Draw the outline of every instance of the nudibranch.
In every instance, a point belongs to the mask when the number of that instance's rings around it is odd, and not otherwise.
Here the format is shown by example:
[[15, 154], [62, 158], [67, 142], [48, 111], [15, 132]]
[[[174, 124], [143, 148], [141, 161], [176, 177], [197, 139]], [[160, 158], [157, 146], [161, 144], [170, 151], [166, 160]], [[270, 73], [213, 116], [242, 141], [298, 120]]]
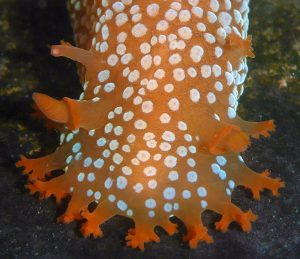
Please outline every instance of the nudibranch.
[[[274, 121], [252, 122], [244, 121], [237, 115], [238, 99], [243, 93], [245, 77], [248, 71], [246, 57], [254, 57], [251, 45], [251, 36], [247, 35], [248, 26], [249, 0], [100, 0], [69, 0], [69, 8], [75, 33], [76, 47], [64, 42], [51, 47], [51, 54], [56, 57], [66, 57], [80, 63], [79, 72], [83, 87], [83, 92], [78, 100], [67, 98], [57, 100], [41, 93], [34, 93], [33, 98], [40, 111], [49, 119], [55, 123], [61, 132], [59, 148], [53, 153], [37, 159], [28, 159], [24, 155], [16, 165], [24, 168], [23, 173], [29, 176], [27, 187], [31, 193], [39, 193], [42, 199], [54, 195], [58, 203], [67, 196], [71, 197], [67, 209], [59, 220], [66, 223], [76, 220], [84, 220], [81, 229], [83, 236], [102, 237], [101, 225], [116, 214], [131, 218], [135, 223], [134, 229], [130, 229], [126, 238], [128, 246], [144, 250], [145, 243], [160, 240], [154, 230], [155, 226], [162, 226], [170, 236], [176, 231], [176, 224], [169, 220], [174, 215], [185, 223], [187, 232], [183, 239], [194, 249], [200, 241], [213, 242], [202, 222], [201, 215], [206, 210], [215, 211], [223, 217], [216, 224], [216, 230], [226, 231], [232, 221], [239, 223], [243, 231], [250, 231], [251, 223], [257, 218], [250, 210], [245, 212], [231, 202], [231, 194], [236, 186], [244, 186], [252, 191], [254, 199], [259, 200], [261, 189], [270, 189], [275, 196], [284, 184], [279, 178], [271, 179], [267, 170], [261, 173], [254, 172], [245, 165], [240, 153], [246, 150], [250, 143], [250, 138], [267, 137], [274, 128]], [[50, 172], [61, 169], [65, 172], [55, 178]], [[92, 211], [88, 205], [96, 202], [97, 206]]]

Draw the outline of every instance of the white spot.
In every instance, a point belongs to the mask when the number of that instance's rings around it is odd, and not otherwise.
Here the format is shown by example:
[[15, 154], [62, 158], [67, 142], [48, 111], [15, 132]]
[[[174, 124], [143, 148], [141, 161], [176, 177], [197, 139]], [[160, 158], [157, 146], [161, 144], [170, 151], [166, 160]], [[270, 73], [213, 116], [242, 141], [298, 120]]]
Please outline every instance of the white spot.
[[190, 99], [193, 100], [191, 101], [195, 103], [199, 102], [200, 98], [200, 93], [198, 89], [194, 88], [190, 90]]
[[168, 179], [171, 181], [177, 181], [179, 179], [179, 175], [177, 171], [170, 171], [168, 175]]
[[150, 209], [154, 209], [156, 206], [156, 201], [153, 199], [147, 199], [145, 202], [145, 207], [149, 208]]
[[157, 171], [157, 169], [155, 167], [151, 166], [147, 167], [144, 169], [144, 174], [148, 177], [150, 177], [156, 175]]
[[140, 49], [141, 53], [146, 54], [148, 54], [151, 50], [151, 45], [149, 43], [145, 42], [140, 45]]
[[168, 213], [172, 211], [172, 204], [170, 203], [166, 203], [164, 206], [164, 211]]
[[173, 70], [173, 76], [176, 81], [180, 82], [184, 80], [185, 78], [185, 71], [181, 68], [177, 68]]
[[212, 44], [216, 42], [216, 40], [214, 36], [210, 33], [205, 33], [204, 36], [205, 40], [209, 43]]
[[91, 182], [95, 181], [96, 177], [95, 179], [95, 174], [92, 172], [88, 174], [87, 179], [90, 183]]
[[219, 174], [219, 173], [221, 170], [220, 166], [218, 164], [214, 163], [212, 165], [211, 163], [211, 168], [213, 172], [213, 173], [218, 174]]
[[127, 137], [128, 144], [129, 143], [131, 144], [134, 143], [136, 139], [135, 135], [131, 134]]
[[104, 90], [108, 93], [112, 92], [115, 88], [115, 84], [113, 83], [108, 83], [104, 86]]
[[145, 55], [141, 60], [141, 62], [140, 62], [142, 66], [145, 70], [148, 70], [152, 65], [152, 56], [150, 55]]
[[128, 215], [126, 216], [132, 217], [133, 215], [133, 211], [130, 209], [128, 209], [126, 213]]
[[114, 66], [118, 63], [119, 59], [119, 57], [117, 55], [113, 54], [109, 56], [107, 60], [107, 62], [110, 66]]
[[233, 180], [229, 180], [228, 182], [228, 186], [232, 189], [234, 189], [235, 185], [235, 182]]
[[79, 143], [75, 143], [72, 147], [72, 151], [75, 153], [79, 152], [79, 151], [81, 148], [81, 144]]
[[151, 189], [155, 189], [157, 186], [157, 181], [153, 179], [148, 182], [148, 187]]
[[215, 23], [217, 20], [217, 16], [212, 12], [208, 11], [207, 14], [207, 16], [209, 23]]
[[203, 17], [203, 9], [199, 7], [192, 7], [192, 12], [196, 17], [201, 18]]
[[145, 162], [149, 160], [150, 158], [150, 154], [148, 151], [144, 150], [141, 150], [137, 153], [137, 157], [140, 161]]
[[211, 71], [212, 73], [211, 68], [211, 66], [207, 65], [203, 65], [202, 67], [201, 65], [201, 73], [203, 78], [209, 78], [211, 75]]
[[220, 170], [219, 173], [219, 177], [221, 180], [225, 180], [227, 176], [226, 172], [224, 170]]
[[205, 200], [202, 200], [200, 203], [202, 208], [204, 209], [205, 208], [209, 205], [208, 204]]
[[123, 127], [122, 126], [118, 126], [114, 128], [114, 134], [117, 136], [119, 136], [123, 134]]
[[216, 47], [215, 50], [215, 56], [218, 58], [222, 56], [223, 52], [222, 48], [220, 47]]
[[216, 162], [217, 161], [219, 165], [224, 166], [226, 165], [227, 161], [225, 157], [223, 156], [217, 156], [216, 158]]
[[112, 140], [109, 144], [109, 146], [110, 150], [114, 151], [115, 150], [119, 147], [119, 142], [116, 140]]
[[205, 32], [206, 30], [206, 25], [203, 23], [199, 23], [201, 22], [197, 23], [197, 29], [201, 32]]
[[131, 53], [127, 53], [121, 57], [121, 63], [125, 65], [129, 63], [131, 60], [132, 62], [133, 56]]
[[227, 84], [228, 86], [232, 85], [233, 81], [234, 83], [234, 78], [232, 73], [228, 72], [225, 72], [225, 76], [227, 80]]
[[164, 87], [164, 91], [168, 93], [171, 93], [174, 89], [174, 85], [172, 84], [166, 84]]
[[168, 156], [164, 159], [164, 163], [166, 167], [170, 168], [174, 168], [176, 166], [177, 162], [177, 158], [174, 156], [170, 155]]
[[169, 62], [171, 65], [175, 65], [181, 62], [182, 60], [182, 58], [180, 54], [178, 53], [176, 53], [172, 55], [169, 57]]
[[185, 134], [184, 137], [185, 140], [189, 142], [193, 141], [192, 140], [192, 136], [189, 134]]
[[89, 189], [86, 194], [87, 194], [88, 197], [91, 197], [93, 195], [93, 191], [90, 189]]
[[123, 211], [127, 210], [128, 206], [123, 200], [119, 200], [117, 203], [117, 207], [122, 211]]
[[134, 116], [134, 113], [131, 111], [124, 113], [123, 118], [123, 120], [127, 122], [128, 121], [132, 120]]
[[168, 29], [169, 28], [169, 24], [166, 20], [162, 20], [158, 22], [156, 26], [156, 29], [159, 31], [164, 31]]
[[109, 29], [107, 25], [106, 24], [102, 27], [101, 31], [102, 35], [102, 37], [104, 41], [108, 39], [109, 35]]
[[192, 60], [196, 63], [199, 63], [201, 60], [204, 53], [204, 51], [202, 47], [198, 45], [196, 45], [192, 47], [190, 52], [190, 56]]
[[174, 133], [170, 131], [165, 131], [162, 136], [162, 139], [166, 141], [172, 142], [175, 141], [175, 137], [176, 138]]
[[98, 169], [102, 168], [104, 164], [104, 160], [100, 158], [94, 161], [94, 167], [98, 168]]
[[179, 146], [177, 149], [176, 153], [181, 157], [185, 157], [187, 154], [187, 149], [183, 146]]
[[191, 14], [189, 10], [181, 10], [179, 13], [179, 20], [182, 22], [188, 22], [191, 18]]
[[147, 6], [147, 12], [150, 17], [154, 17], [154, 16], [158, 15], [159, 9], [160, 8], [158, 4], [151, 4]]
[[148, 214], [149, 217], [151, 218], [155, 217], [155, 212], [153, 211], [149, 211]]
[[228, 113], [228, 118], [233, 119], [236, 117], [236, 111], [231, 107], [229, 107], [228, 110], [227, 115]]
[[223, 90], [223, 84], [221, 82], [217, 81], [215, 84], [215, 89], [220, 92]]
[[116, 199], [115, 195], [110, 194], [108, 197], [108, 199], [110, 202], [114, 202]]
[[195, 171], [191, 171], [187, 173], [187, 178], [188, 182], [193, 183], [195, 183], [197, 181], [198, 177], [197, 173]]
[[177, 14], [178, 14], [176, 10], [172, 9], [168, 9], [170, 10], [167, 10], [165, 14], [165, 18], [169, 21], [173, 21], [177, 16]]
[[128, 183], [126, 178], [123, 176], [119, 176], [117, 179], [117, 185], [118, 189], [122, 190], [125, 189]]
[[87, 157], [84, 161], [84, 167], [88, 167], [92, 164], [92, 160], [91, 157]]
[[132, 169], [130, 167], [126, 166], [122, 167], [122, 170], [123, 174], [127, 175], [131, 175], [132, 173]]
[[143, 139], [146, 141], [151, 140], [155, 138], [155, 134], [151, 132], [147, 132], [146, 134], [145, 132]]
[[94, 196], [96, 200], [99, 200], [101, 197], [101, 192], [98, 191], [94, 193]]
[[225, 27], [230, 25], [232, 20], [232, 16], [229, 13], [225, 12], [220, 12], [218, 16], [218, 21], [223, 25], [221, 26]]
[[135, 121], [134, 125], [136, 129], [141, 130], [142, 130], [146, 129], [147, 125], [148, 124], [144, 121], [142, 120], [138, 120], [136, 121]]
[[147, 89], [151, 91], [155, 90], [158, 86], [158, 84], [156, 80], [154, 79], [152, 79], [148, 81], [147, 85]]
[[185, 199], [190, 199], [191, 197], [191, 192], [188, 190], [184, 190], [182, 193], [182, 197]]
[[98, 80], [101, 82], [103, 82], [109, 79], [110, 75], [110, 71], [108, 70], [103, 70], [105, 71], [100, 71], [98, 75]]
[[183, 39], [187, 40], [191, 39], [193, 34], [191, 28], [184, 26], [185, 27], [180, 27], [182, 28], [178, 29], [178, 35]]
[[134, 185], [133, 188], [135, 191], [135, 192], [140, 193], [141, 193], [141, 192], [143, 189], [143, 185], [140, 183], [138, 183]]
[[123, 160], [123, 156], [117, 153], [116, 152], [113, 156], [113, 161], [114, 163], [119, 165], [120, 164], [121, 164]]
[[172, 98], [168, 103], [168, 105], [170, 109], [170, 110], [174, 111], [178, 111], [180, 106], [180, 104], [177, 98]]
[[163, 195], [165, 199], [170, 200], [174, 199], [176, 194], [176, 190], [172, 187], [168, 187], [163, 191]]
[[197, 70], [193, 67], [189, 67], [187, 70], [188, 75], [193, 78], [195, 78], [197, 75]]
[[159, 147], [161, 151], [167, 152], [167, 151], [171, 150], [171, 145], [170, 144], [166, 142], [162, 142]]
[[207, 94], [207, 100], [209, 104], [212, 104], [216, 102], [216, 95], [215, 97], [214, 93], [210, 92]]
[[153, 103], [150, 101], [145, 101], [144, 103], [143, 101], [142, 107], [142, 111], [145, 113], [151, 113], [153, 110]]
[[187, 164], [191, 167], [195, 167], [196, 165], [196, 163], [194, 159], [190, 158], [187, 160]]
[[207, 191], [205, 187], [199, 187], [197, 190], [197, 192], [200, 198], [201, 196], [202, 198], [207, 196]]
[[83, 182], [85, 177], [85, 174], [82, 172], [80, 172], [77, 177], [78, 182]]
[[107, 123], [104, 128], [104, 132], [106, 133], [110, 133], [111, 132], [113, 128], [113, 124], [111, 123]]
[[128, 18], [127, 14], [123, 13], [119, 13], [121, 14], [117, 14], [116, 19], [116, 24], [119, 28], [120, 27], [125, 24], [128, 20]]
[[104, 183], [104, 185], [106, 189], [110, 189], [112, 187], [113, 183], [112, 179], [110, 177], [106, 179]]

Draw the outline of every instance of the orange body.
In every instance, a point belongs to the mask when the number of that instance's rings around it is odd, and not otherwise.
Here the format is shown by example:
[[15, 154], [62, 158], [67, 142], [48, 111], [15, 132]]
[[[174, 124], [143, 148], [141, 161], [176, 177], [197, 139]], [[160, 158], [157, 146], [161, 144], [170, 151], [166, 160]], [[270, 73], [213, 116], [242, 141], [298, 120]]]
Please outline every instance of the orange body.
[[[40, 159], [28, 159], [23, 156], [16, 166], [22, 166], [29, 179], [28, 187], [32, 193], [39, 192], [42, 197], [55, 196], [59, 201], [68, 195], [72, 196], [66, 212], [60, 219], [64, 222], [86, 218], [82, 226], [83, 236], [102, 236], [100, 225], [116, 214], [132, 218], [135, 222], [135, 229], [128, 231], [128, 246], [144, 249], [144, 242], [160, 240], [153, 230], [156, 225], [162, 226], [170, 235], [176, 231], [176, 226], [168, 220], [172, 214], [185, 222], [188, 232], [184, 238], [191, 247], [196, 247], [199, 241], [212, 242], [211, 238], [202, 224], [201, 215], [205, 210], [213, 210], [223, 216], [216, 226], [218, 230], [226, 231], [230, 222], [237, 221], [244, 231], [248, 231], [256, 217], [251, 211], [243, 212], [231, 202], [231, 193], [236, 186], [241, 185], [251, 189], [255, 198], [259, 199], [259, 191], [265, 188], [276, 194], [283, 183], [278, 179], [269, 178], [267, 172], [255, 173], [245, 165], [239, 153], [245, 151], [250, 144], [249, 137], [269, 136], [274, 127], [273, 121], [257, 122], [244, 121], [236, 115], [239, 97], [243, 92], [243, 85], [247, 72], [246, 57], [254, 57], [251, 46], [251, 36], [247, 37], [249, 0], [158, 0], [154, 1], [70, 0], [69, 6], [73, 22], [77, 47], [66, 44], [52, 46], [51, 55], [68, 57], [82, 64], [80, 72], [84, 90], [78, 101], [67, 98], [57, 100], [36, 92], [33, 97], [38, 108], [51, 120], [61, 125], [61, 145], [54, 153]], [[46, 182], [45, 176], [58, 169], [64, 169], [64, 174]], [[98, 205], [94, 211], [88, 211], [88, 205], [96, 200]]]

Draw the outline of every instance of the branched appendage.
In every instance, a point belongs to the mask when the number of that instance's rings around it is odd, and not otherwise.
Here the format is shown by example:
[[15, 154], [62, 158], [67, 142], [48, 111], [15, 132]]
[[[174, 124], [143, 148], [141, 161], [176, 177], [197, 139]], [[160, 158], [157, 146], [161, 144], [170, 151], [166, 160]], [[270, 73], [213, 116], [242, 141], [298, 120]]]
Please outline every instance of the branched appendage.
[[221, 212], [222, 216], [221, 220], [215, 224], [217, 230], [219, 230], [225, 232], [228, 230], [228, 225], [229, 227], [230, 223], [234, 221], [238, 223], [241, 227], [244, 232], [249, 232], [251, 229], [251, 222], [253, 222], [257, 219], [257, 215], [253, 214], [251, 210], [244, 212], [239, 208], [233, 204], [231, 203], [225, 203], [223, 207]]
[[196, 248], [199, 242], [203, 241], [209, 244], [213, 242], [213, 238], [208, 234], [207, 229], [208, 228], [204, 227], [201, 221], [201, 219], [197, 220], [189, 220], [185, 221], [185, 222], [187, 229], [187, 233], [183, 238], [183, 240], [188, 242], [190, 247], [192, 248]]
[[21, 168], [19, 167], [24, 167], [23, 171], [23, 174], [28, 175], [28, 179], [31, 181], [38, 180], [45, 180], [45, 177], [51, 173], [51, 171], [60, 169], [64, 167], [65, 165], [64, 156], [61, 155], [61, 152], [59, 148], [58, 150], [51, 154], [40, 158], [33, 159], [29, 159], [22, 155], [20, 156], [20, 160], [16, 163], [16, 167]]
[[65, 176], [63, 174], [62, 176], [54, 178], [48, 181], [44, 181], [36, 180], [32, 182], [27, 183], [25, 187], [29, 190], [30, 194], [39, 193], [40, 199], [44, 199], [48, 198], [52, 195], [56, 198], [56, 202], [59, 203], [67, 196], [70, 194], [70, 186], [67, 181], [66, 183], [64, 180]]
[[81, 214], [82, 217], [87, 220], [82, 224], [81, 229], [82, 230], [80, 230], [84, 237], [92, 236], [95, 237], [102, 237], [103, 235], [100, 225], [104, 223], [108, 220], [115, 215], [115, 211], [107, 201], [104, 201], [99, 204], [98, 204], [96, 209], [92, 212], [87, 211], [89, 210], [84, 210]]
[[148, 223], [141, 223], [138, 221], [135, 222], [135, 228], [128, 231], [128, 235], [126, 237], [127, 243], [127, 247], [138, 248], [143, 251], [144, 251], [145, 247], [145, 243], [150, 242], [158, 242], [161, 240], [160, 239], [154, 231], [154, 226]]
[[237, 117], [235, 123], [248, 135], [252, 137], [257, 139], [261, 136], [268, 137], [270, 136], [270, 132], [275, 131], [275, 125], [274, 120], [271, 120], [259, 122], [255, 122], [245, 121], [243, 120], [239, 117]]
[[72, 194], [71, 199], [66, 210], [63, 215], [57, 218], [57, 221], [63, 223], [68, 224], [73, 221], [78, 220], [82, 220], [83, 218], [81, 214], [83, 211], [87, 211], [88, 209], [89, 204], [94, 201], [94, 200], [93, 196], [89, 197], [86, 195], [86, 191], [82, 189], [76, 189]]
[[257, 173], [250, 171], [252, 170], [247, 170], [247, 172], [244, 177], [240, 179], [239, 184], [251, 190], [254, 198], [258, 200], [260, 200], [260, 192], [264, 189], [272, 190], [271, 191], [274, 196], [279, 196], [279, 194], [278, 190], [281, 188], [285, 187], [285, 183], [279, 178], [272, 179], [274, 178], [269, 177], [270, 174], [268, 170], [266, 170], [262, 173]]

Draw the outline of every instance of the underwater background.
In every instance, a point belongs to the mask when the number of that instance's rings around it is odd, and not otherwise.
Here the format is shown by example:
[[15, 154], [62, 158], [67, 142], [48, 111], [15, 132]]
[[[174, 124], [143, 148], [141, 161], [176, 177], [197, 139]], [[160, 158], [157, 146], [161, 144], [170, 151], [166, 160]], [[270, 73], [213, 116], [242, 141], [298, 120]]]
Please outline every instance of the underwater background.
[[161, 228], [156, 230], [163, 239], [157, 244], [147, 244], [145, 253], [126, 247], [123, 239], [127, 230], [133, 224], [130, 220], [116, 216], [104, 225], [104, 237], [100, 239], [85, 239], [79, 234], [77, 222], [67, 225], [55, 223], [55, 219], [64, 209], [57, 209], [52, 199], [40, 201], [35, 197], [28, 195], [28, 191], [23, 187], [26, 179], [14, 166], [20, 154], [26, 153], [30, 156], [40, 156], [54, 151], [58, 143], [58, 133], [54, 131], [47, 131], [42, 122], [29, 115], [33, 112], [31, 96], [32, 92], [38, 91], [57, 98], [68, 97], [77, 98], [81, 91], [74, 62], [66, 59], [55, 59], [49, 55], [49, 44], [58, 44], [61, 39], [73, 43], [73, 34], [64, 0], [0, 0], [0, 258], [30, 258], [34, 257], [55, 258], [212, 258], [299, 258], [300, 252], [300, 57], [300, 0], [250, 0], [250, 29], [249, 34], [253, 34], [253, 44], [256, 58], [252, 60], [248, 59], [249, 70], [245, 92], [240, 101], [238, 112], [244, 119], [254, 121], [275, 119], [277, 129], [271, 138], [256, 140], [243, 156], [247, 165], [257, 172], [269, 168], [272, 176], [282, 178], [286, 183], [286, 188], [280, 190], [281, 197], [272, 197], [269, 192], [263, 192], [260, 202], [254, 201], [247, 190], [238, 187], [233, 194], [233, 202], [245, 210], [249, 208], [260, 217], [252, 226], [252, 231], [248, 234], [243, 233], [238, 226], [233, 224], [226, 234], [215, 231], [212, 224], [218, 219], [218, 214], [206, 213], [205, 220], [215, 241], [210, 245], [202, 243], [194, 250], [190, 250], [187, 245], [180, 242], [183, 231], [171, 237], [167, 236]]

